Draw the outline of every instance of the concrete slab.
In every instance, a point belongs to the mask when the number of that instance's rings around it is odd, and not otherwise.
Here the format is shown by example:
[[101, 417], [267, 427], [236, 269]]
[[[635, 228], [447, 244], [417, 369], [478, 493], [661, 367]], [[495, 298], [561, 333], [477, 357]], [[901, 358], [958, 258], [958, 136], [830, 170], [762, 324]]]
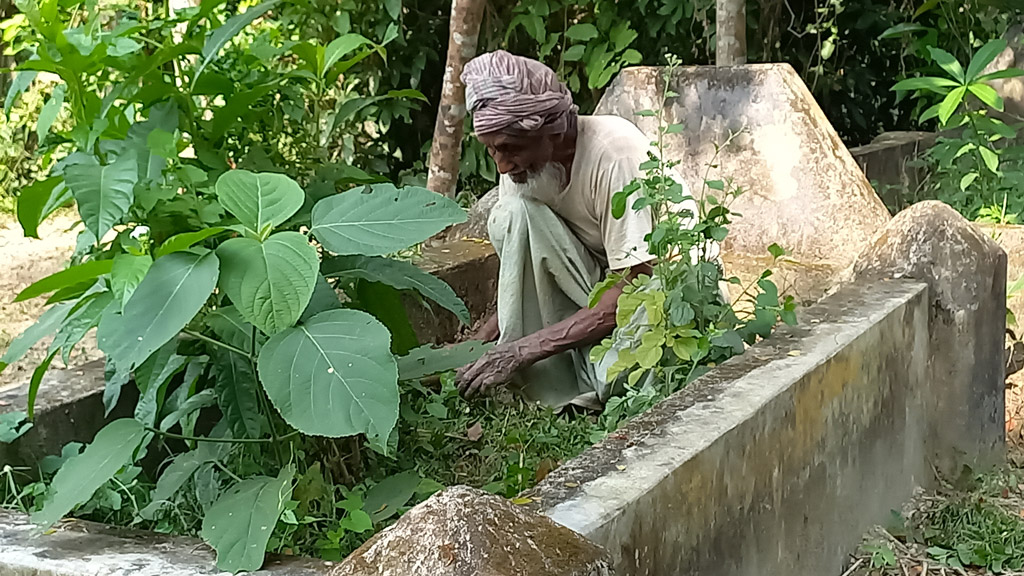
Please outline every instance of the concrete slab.
[[[695, 193], [703, 189], [704, 178], [731, 180], [747, 192], [731, 207], [743, 216], [733, 223], [724, 246], [726, 267], [742, 278], [756, 277], [768, 265], [767, 246], [776, 242], [790, 251], [793, 261], [777, 266], [777, 278], [802, 300], [814, 300], [828, 289], [836, 272], [848, 266], [873, 235], [891, 216], [796, 72], [787, 64], [763, 64], [734, 67], [684, 67], [677, 70], [669, 88], [679, 94], [665, 105], [665, 121], [684, 124], [683, 132], [666, 136], [667, 157], [681, 162], [679, 169]], [[660, 68], [630, 68], [618, 74], [599, 104], [595, 113], [620, 115], [633, 121], [653, 139], [658, 132], [657, 119], [637, 117], [637, 111], [660, 108], [664, 85]], [[734, 133], [740, 132], [716, 157], [716, 146], [723, 146]]]

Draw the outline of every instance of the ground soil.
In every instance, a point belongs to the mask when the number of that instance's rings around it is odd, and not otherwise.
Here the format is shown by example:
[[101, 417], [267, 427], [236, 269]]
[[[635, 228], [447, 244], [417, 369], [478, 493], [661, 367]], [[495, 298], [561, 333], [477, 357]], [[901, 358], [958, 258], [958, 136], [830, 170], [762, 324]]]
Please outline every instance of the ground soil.
[[[13, 303], [14, 296], [34, 281], [59, 271], [65, 266], [74, 248], [78, 229], [71, 230], [76, 221], [75, 215], [71, 212], [55, 215], [40, 227], [40, 239], [26, 238], [19, 224], [11, 215], [0, 213], [0, 307], [0, 353], [5, 351], [12, 340], [35, 321], [43, 311], [45, 298], [39, 298], [24, 302]], [[46, 355], [46, 349], [51, 339], [47, 338], [32, 348], [22, 360], [8, 367], [0, 376], [0, 390], [22, 384], [30, 378], [32, 370]], [[72, 363], [77, 364], [100, 357], [91, 333], [76, 350], [72, 357]], [[56, 360], [54, 366], [62, 366], [62, 361]]]

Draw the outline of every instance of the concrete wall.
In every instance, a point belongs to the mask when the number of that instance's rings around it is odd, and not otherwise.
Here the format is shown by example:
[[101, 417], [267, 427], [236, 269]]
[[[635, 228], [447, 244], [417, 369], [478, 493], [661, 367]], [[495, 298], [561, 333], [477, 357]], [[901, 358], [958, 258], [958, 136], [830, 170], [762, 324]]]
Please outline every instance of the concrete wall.
[[652, 575], [698, 574], [702, 575], [837, 574], [865, 528], [882, 521], [930, 477], [923, 441], [926, 422], [943, 415], [925, 413], [923, 395], [941, 393], [941, 383], [927, 381], [929, 302], [926, 285], [910, 282], [889, 282], [843, 291], [802, 314], [800, 327], [787, 329], [709, 373], [582, 456], [553, 472], [536, 491], [542, 513], [608, 548], [619, 574]]

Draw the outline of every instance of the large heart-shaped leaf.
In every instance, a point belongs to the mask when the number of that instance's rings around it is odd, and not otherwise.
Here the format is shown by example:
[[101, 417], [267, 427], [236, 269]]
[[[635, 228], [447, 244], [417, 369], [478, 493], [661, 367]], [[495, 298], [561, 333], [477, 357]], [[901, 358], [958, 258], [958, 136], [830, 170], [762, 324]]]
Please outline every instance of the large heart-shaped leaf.
[[137, 255], [122, 253], [115, 256], [110, 274], [111, 289], [115, 296], [120, 310], [124, 307], [151, 267], [153, 260], [150, 255]]
[[87, 230], [99, 241], [126, 214], [134, 199], [134, 187], [138, 179], [138, 167], [134, 153], [121, 154], [112, 164], [102, 166], [95, 161], [72, 165], [67, 167], [64, 174], [65, 182], [77, 203], [79, 212]]
[[216, 184], [216, 192], [221, 205], [251, 231], [262, 235], [267, 227], [273, 228], [283, 223], [302, 207], [305, 196], [300, 186], [286, 175], [267, 173], [255, 173], [243, 170], [232, 170], [221, 175]]
[[261, 476], [247, 479], [237, 484], [221, 497], [207, 512], [204, 518], [201, 535], [217, 552], [217, 568], [234, 573], [245, 571], [256, 571], [262, 566], [268, 541], [285, 506], [291, 497], [294, 470], [289, 467], [281, 471], [277, 478]]
[[423, 188], [409, 187], [398, 189], [393, 184], [378, 184], [362, 190], [353, 190], [325, 198], [315, 205], [312, 212], [312, 233], [329, 251], [343, 255], [361, 254], [374, 256], [393, 253], [425, 240], [451, 225], [465, 221], [467, 217], [465, 211], [454, 201]]
[[220, 285], [245, 319], [270, 335], [278, 333], [296, 323], [309, 302], [318, 276], [318, 255], [316, 250], [299, 232], [279, 232], [262, 242], [249, 238], [234, 238], [226, 241], [216, 250], [221, 262]]
[[340, 256], [325, 260], [321, 267], [324, 275], [344, 280], [359, 279], [386, 284], [400, 290], [414, 290], [452, 312], [466, 325], [470, 320], [468, 309], [451, 287], [442, 280], [407, 262], [380, 257], [354, 256]]
[[97, 334], [99, 346], [122, 372], [134, 369], [183, 329], [202, 307], [216, 286], [219, 266], [216, 255], [212, 252], [201, 256], [185, 252], [178, 252], [156, 260], [125, 306], [122, 314], [111, 313], [104, 316], [100, 323]]
[[273, 404], [290, 425], [306, 434], [335, 437], [365, 433], [370, 436], [387, 438], [397, 419], [399, 400], [396, 363], [390, 352], [390, 335], [385, 327], [368, 313], [352, 310], [332, 310], [317, 315], [303, 325], [287, 330], [271, 338], [261, 350], [258, 363], [259, 376]]
[[77, 506], [90, 498], [94, 492], [114, 476], [122, 467], [131, 462], [133, 455], [146, 434], [142, 424], [133, 419], [121, 419], [110, 423], [98, 432], [94, 440], [82, 453], [71, 458], [61, 466], [49, 487], [49, 497], [42, 509], [32, 515], [32, 522], [44, 528], [55, 523]]

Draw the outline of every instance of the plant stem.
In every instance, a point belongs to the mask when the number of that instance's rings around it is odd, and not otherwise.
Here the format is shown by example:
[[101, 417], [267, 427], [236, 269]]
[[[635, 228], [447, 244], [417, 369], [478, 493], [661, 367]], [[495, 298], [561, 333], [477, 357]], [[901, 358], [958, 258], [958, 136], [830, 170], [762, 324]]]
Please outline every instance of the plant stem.
[[274, 416], [273, 409], [271, 408], [264, 392], [259, 385], [258, 369], [255, 358], [258, 332], [256, 327], [252, 325], [250, 348], [252, 352], [248, 357], [257, 388], [256, 392], [266, 417], [273, 443], [273, 448], [278, 465], [284, 467], [284, 462], [276, 429], [273, 417]]
[[242, 480], [241, 478], [232, 472], [225, 466], [217, 460], [210, 461], [217, 467], [231, 477], [237, 482], [241, 482]]
[[252, 360], [251, 355], [247, 352], [241, 349], [231, 345], [209, 337], [197, 332], [189, 330], [182, 330], [184, 334], [230, 351], [241, 355]]
[[182, 435], [163, 431], [153, 427], [147, 426], [144, 428], [148, 431], [166, 438], [186, 441], [216, 443], [258, 444], [275, 443], [288, 440], [299, 435], [299, 431], [294, 431], [286, 435], [279, 438], [266, 439], [234, 438], [214, 438]]

